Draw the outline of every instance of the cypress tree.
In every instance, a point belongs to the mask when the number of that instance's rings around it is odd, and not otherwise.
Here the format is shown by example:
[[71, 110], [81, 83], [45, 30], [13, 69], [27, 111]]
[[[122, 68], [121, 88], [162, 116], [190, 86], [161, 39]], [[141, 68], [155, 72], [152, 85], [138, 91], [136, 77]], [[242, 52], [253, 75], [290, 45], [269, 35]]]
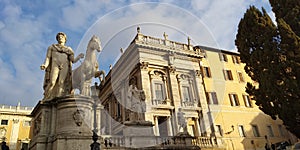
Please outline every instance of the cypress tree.
[[235, 42], [237, 48], [240, 53], [241, 61], [245, 63], [245, 71], [255, 83], [247, 83], [246, 90], [262, 111], [266, 114], [270, 115], [273, 119], [280, 118], [288, 130], [299, 138], [300, 138], [300, 37], [300, 1], [296, 0], [269, 0], [276, 17], [276, 25], [275, 25], [263, 7], [261, 11], [254, 6], [250, 6], [245, 13], [239, 24]]

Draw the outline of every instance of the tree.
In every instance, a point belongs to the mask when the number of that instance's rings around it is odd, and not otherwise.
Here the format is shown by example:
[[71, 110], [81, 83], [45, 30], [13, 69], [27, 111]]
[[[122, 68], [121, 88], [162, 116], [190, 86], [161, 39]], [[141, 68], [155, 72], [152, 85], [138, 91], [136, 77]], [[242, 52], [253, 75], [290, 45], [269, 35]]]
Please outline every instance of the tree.
[[247, 83], [246, 90], [262, 111], [272, 117], [273, 119], [280, 118], [288, 130], [299, 138], [300, 138], [300, 36], [300, 0], [269, 0], [276, 17], [276, 25], [275, 25], [263, 7], [261, 11], [254, 6], [250, 6], [245, 13], [239, 24], [237, 33], [235, 43], [240, 54], [241, 60], [245, 65], [245, 71], [255, 83]]

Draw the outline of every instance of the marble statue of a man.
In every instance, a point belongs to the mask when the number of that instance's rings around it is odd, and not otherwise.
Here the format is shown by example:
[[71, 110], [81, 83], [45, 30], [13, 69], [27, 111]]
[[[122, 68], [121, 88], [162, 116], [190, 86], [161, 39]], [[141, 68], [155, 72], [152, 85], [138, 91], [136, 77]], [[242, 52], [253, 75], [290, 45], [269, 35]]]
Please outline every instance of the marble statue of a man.
[[187, 123], [185, 119], [185, 115], [184, 117], [185, 113], [181, 111], [183, 110], [180, 108], [179, 107], [177, 114], [179, 127], [179, 131], [182, 127], [183, 129], [183, 131], [186, 132], [187, 128]]
[[49, 46], [47, 52], [45, 62], [40, 66], [41, 70], [45, 70], [45, 75], [43, 89], [44, 87], [44, 100], [49, 100], [56, 97], [59, 97], [71, 94], [72, 88], [72, 63], [76, 63], [79, 59], [85, 57], [83, 56], [85, 55], [81, 54], [76, 58], [74, 60], [74, 54], [73, 50], [69, 47], [65, 46], [66, 40], [67, 42], [67, 37], [65, 33], [61, 32], [59, 32], [56, 36], [57, 44], [53, 44]]
[[129, 120], [133, 121], [133, 120], [137, 121], [144, 120], [143, 117], [143, 115], [146, 110], [145, 98], [144, 91], [142, 90], [138, 90], [136, 86], [136, 85], [135, 81], [134, 83], [130, 85], [128, 91], [127, 95], [128, 101], [132, 102], [131, 103], [131, 107], [132, 111], [131, 119]]

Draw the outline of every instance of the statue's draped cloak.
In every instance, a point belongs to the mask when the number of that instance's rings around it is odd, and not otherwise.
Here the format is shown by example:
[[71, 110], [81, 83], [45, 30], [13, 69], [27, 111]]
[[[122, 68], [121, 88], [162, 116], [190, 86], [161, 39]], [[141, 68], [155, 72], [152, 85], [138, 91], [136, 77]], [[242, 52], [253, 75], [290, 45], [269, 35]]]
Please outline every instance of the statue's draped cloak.
[[72, 89], [72, 61], [74, 58], [74, 54], [73, 50], [69, 47], [65, 46], [62, 47], [57, 44], [51, 44], [53, 45], [49, 46], [47, 54], [48, 56], [48, 53], [51, 53], [51, 57], [49, 59], [49, 64], [46, 69], [44, 80], [43, 89], [46, 90], [46, 88], [48, 85], [50, 81], [50, 75], [52, 64], [52, 52], [55, 51], [61, 53], [65, 53], [68, 57], [68, 73], [66, 77], [66, 79], [64, 79], [63, 86], [63, 93], [60, 93], [60, 95], [56, 95], [58, 92], [58, 77], [55, 83], [55, 85], [51, 93], [47, 93], [50, 91], [45, 91], [44, 96], [45, 94], [45, 99], [49, 99], [70, 94], [71, 94]]

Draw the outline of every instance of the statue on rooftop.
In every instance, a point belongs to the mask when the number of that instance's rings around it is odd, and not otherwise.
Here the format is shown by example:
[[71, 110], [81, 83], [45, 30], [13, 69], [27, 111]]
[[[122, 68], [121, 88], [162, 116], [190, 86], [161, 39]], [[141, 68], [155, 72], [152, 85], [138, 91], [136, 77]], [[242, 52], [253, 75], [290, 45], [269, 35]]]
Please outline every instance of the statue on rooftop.
[[72, 88], [72, 63], [75, 63], [80, 59], [84, 57], [84, 54], [79, 54], [75, 59], [74, 57], [74, 53], [71, 47], [65, 46], [66, 40], [67, 42], [67, 37], [65, 33], [61, 32], [59, 32], [56, 36], [57, 44], [53, 44], [49, 46], [47, 52], [45, 62], [40, 66], [41, 70], [45, 70], [44, 85], [43, 84], [44, 92], [44, 99], [42, 100], [48, 100], [52, 99], [56, 97], [67, 96], [65, 95], [71, 94]]

